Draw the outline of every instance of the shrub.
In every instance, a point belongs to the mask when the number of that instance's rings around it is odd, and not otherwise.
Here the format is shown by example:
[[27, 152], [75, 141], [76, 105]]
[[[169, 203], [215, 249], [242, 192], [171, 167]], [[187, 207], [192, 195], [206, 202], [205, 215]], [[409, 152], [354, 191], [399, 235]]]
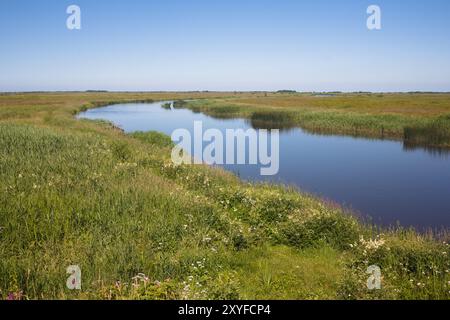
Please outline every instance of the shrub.
[[289, 221], [282, 224], [280, 228], [281, 241], [290, 245], [300, 248], [305, 248], [323, 244], [327, 244], [337, 249], [348, 249], [350, 244], [355, 242], [358, 238], [359, 234], [359, 228], [355, 220], [351, 217], [347, 217], [343, 215], [334, 214], [332, 215], [324, 215], [308, 219], [306, 222], [295, 222]]

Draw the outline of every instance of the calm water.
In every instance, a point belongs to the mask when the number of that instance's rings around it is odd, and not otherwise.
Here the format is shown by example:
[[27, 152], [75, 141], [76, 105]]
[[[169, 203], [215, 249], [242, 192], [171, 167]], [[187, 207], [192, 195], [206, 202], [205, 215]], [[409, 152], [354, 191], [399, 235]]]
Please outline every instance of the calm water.
[[[450, 227], [450, 155], [445, 152], [434, 152], [421, 149], [412, 150], [404, 147], [402, 142], [396, 142], [337, 136], [312, 135], [299, 129], [280, 132], [280, 170], [278, 175], [271, 177], [260, 177], [259, 166], [244, 165], [226, 166], [225, 168], [238, 174], [244, 179], [253, 180], [268, 180], [297, 186], [301, 189], [341, 204], [354, 210], [365, 216], [370, 216], [375, 223], [389, 225], [399, 223], [404, 226], [413, 226], [419, 229]], [[79, 115], [81, 118], [110, 120], [127, 132], [155, 130], [171, 135], [174, 129], [183, 128], [193, 131], [193, 121], [203, 121], [203, 129], [216, 128], [221, 130], [241, 128], [246, 129], [252, 126], [244, 119], [221, 120], [187, 110], [164, 110], [159, 102], [151, 104], [122, 104], [90, 110]]]

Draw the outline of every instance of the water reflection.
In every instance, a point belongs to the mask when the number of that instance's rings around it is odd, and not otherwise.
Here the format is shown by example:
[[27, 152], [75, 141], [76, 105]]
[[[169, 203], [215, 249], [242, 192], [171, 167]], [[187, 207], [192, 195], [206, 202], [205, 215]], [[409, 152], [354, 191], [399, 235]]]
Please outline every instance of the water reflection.
[[450, 153], [450, 149], [448, 148], [444, 148], [427, 146], [423, 146], [415, 144], [411, 144], [406, 142], [403, 142], [403, 150], [406, 152], [413, 152], [418, 150], [422, 150], [425, 151], [431, 155], [435, 157], [439, 157], [447, 159], [449, 157]]

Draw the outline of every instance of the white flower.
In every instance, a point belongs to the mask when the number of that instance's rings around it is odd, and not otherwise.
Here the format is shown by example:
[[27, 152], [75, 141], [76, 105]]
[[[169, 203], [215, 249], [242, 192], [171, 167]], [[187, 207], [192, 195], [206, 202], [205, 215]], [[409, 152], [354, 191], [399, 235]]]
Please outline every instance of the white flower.
[[362, 235], [360, 238], [360, 243], [368, 250], [376, 250], [383, 246], [385, 244], [385, 240], [380, 238], [381, 239], [374, 240], [370, 240], [366, 241]]

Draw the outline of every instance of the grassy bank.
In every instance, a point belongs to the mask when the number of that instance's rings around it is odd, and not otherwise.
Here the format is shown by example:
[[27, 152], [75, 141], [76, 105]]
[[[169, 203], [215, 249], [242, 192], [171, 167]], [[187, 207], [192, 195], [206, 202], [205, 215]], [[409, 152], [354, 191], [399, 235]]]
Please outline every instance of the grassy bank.
[[450, 94], [343, 94], [325, 95], [303, 94], [272, 94], [255, 95], [248, 97], [230, 97], [223, 99], [212, 99], [187, 102], [184, 106], [198, 112], [203, 112], [215, 117], [222, 118], [243, 117], [249, 119], [255, 128], [280, 128], [289, 129], [295, 127], [300, 127], [312, 133], [327, 134], [342, 134], [356, 136], [402, 140], [409, 146], [441, 147], [450, 148]]
[[[203, 166], [173, 166], [170, 160], [171, 141], [159, 133], [136, 133], [128, 136], [107, 122], [78, 120], [72, 116], [79, 110], [111, 102], [166, 99], [183, 100], [203, 98], [209, 99], [207, 103], [241, 99], [265, 99], [264, 94], [208, 93], [169, 93], [137, 94], [85, 93], [0, 95], [0, 298], [49, 299], [212, 299], [379, 299], [450, 299], [449, 249], [446, 234], [439, 240], [407, 230], [378, 230], [364, 225], [340, 208], [289, 188], [278, 186], [249, 184], [224, 171]], [[70, 265], [80, 265], [82, 272], [82, 290], [75, 292], [66, 289], [66, 268]], [[383, 286], [381, 290], [368, 290], [366, 268], [375, 264], [382, 268]], [[240, 107], [234, 109], [236, 113], [245, 112]]]

